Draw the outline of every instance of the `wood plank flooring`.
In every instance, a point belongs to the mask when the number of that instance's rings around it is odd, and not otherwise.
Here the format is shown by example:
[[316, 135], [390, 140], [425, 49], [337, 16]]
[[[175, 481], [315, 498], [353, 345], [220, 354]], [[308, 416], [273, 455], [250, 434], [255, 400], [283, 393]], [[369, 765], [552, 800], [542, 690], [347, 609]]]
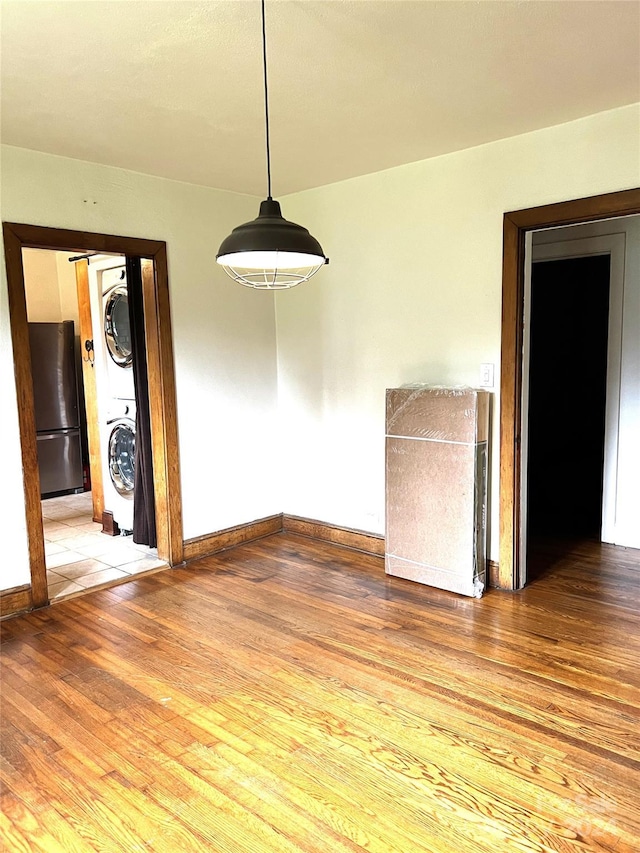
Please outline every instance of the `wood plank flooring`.
[[78, 598], [2, 623], [2, 812], [0, 836], [7, 851], [168, 851], [219, 851], [223, 853], [383, 853], [539, 851], [636, 851], [640, 849], [640, 630], [640, 552], [596, 545], [578, 547], [547, 563], [544, 575], [520, 594], [490, 592], [482, 600], [471, 600], [385, 576], [381, 559], [289, 534], [279, 534], [190, 565]]

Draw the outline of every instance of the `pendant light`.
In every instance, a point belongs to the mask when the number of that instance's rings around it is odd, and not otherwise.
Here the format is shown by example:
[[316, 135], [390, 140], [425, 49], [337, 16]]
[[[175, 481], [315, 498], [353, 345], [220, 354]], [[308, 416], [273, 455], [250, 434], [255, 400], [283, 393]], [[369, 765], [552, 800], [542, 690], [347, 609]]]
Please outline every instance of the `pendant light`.
[[232, 233], [224, 239], [215, 258], [231, 278], [243, 285], [262, 290], [274, 290], [290, 288], [309, 279], [325, 264], [329, 262], [319, 243], [306, 228], [282, 218], [280, 204], [271, 197], [271, 171], [266, 46], [265, 0], [261, 0], [263, 64], [265, 105], [266, 149], [268, 197], [261, 203], [258, 217], [233, 229]]

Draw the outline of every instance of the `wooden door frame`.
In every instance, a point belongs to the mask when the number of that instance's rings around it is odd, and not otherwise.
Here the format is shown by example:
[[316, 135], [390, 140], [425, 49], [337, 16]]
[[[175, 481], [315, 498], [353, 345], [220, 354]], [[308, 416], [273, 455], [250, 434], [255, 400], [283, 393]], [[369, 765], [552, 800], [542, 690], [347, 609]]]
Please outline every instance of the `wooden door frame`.
[[90, 301], [89, 262], [87, 258], [75, 262], [76, 286], [79, 319], [80, 347], [82, 358], [82, 381], [84, 396], [87, 431], [87, 436], [93, 517], [93, 522], [102, 522], [102, 514], [104, 510], [104, 496], [100, 439], [100, 428], [97, 399], [97, 386], [94, 365], [94, 354], [87, 353], [82, 346], [87, 340], [93, 342], [94, 336], [94, 328]]
[[3, 231], [8, 288], [8, 295], [21, 444], [29, 557], [31, 573], [31, 604], [35, 607], [47, 605], [48, 599], [31, 368], [22, 250], [28, 248], [74, 252], [93, 251], [142, 257], [153, 261], [153, 276], [147, 276], [144, 294], [145, 328], [147, 339], [153, 458], [157, 514], [162, 523], [158, 525], [158, 556], [173, 565], [183, 562], [183, 534], [177, 434], [175, 382], [168, 282], [166, 242], [14, 223], [3, 223]]
[[584, 223], [640, 213], [640, 187], [627, 190], [505, 213], [503, 224], [503, 271], [502, 294], [500, 415], [500, 491], [499, 506], [500, 528], [500, 549], [498, 585], [501, 589], [518, 589], [519, 568], [521, 557], [519, 536], [521, 516], [520, 497], [522, 373], [523, 351], [524, 312], [525, 239], [527, 232], [546, 228]]

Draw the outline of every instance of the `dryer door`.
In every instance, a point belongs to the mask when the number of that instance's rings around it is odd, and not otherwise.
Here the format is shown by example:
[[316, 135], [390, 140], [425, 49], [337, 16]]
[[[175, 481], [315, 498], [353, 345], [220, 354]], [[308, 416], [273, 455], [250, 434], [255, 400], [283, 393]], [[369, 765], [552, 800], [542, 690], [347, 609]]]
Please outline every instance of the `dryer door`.
[[112, 482], [117, 491], [123, 495], [131, 495], [134, 489], [135, 475], [135, 425], [133, 421], [127, 419], [116, 422], [113, 427], [109, 441], [109, 471]]
[[119, 285], [112, 290], [106, 298], [104, 310], [104, 325], [105, 337], [109, 354], [115, 363], [122, 368], [130, 365], [132, 361], [132, 349], [127, 288], [123, 285]]

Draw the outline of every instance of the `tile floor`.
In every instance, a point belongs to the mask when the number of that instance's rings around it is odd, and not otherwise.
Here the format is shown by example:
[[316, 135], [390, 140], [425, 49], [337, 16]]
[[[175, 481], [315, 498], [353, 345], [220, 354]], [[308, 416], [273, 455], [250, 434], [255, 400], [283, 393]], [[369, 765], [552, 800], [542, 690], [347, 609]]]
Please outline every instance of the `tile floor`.
[[111, 537], [102, 533], [102, 525], [93, 522], [91, 492], [76, 495], [68, 495], [42, 500], [42, 507], [49, 596], [51, 600], [63, 598], [90, 588], [159, 568], [167, 564], [158, 559], [156, 550], [143, 545], [133, 543], [131, 536]]

